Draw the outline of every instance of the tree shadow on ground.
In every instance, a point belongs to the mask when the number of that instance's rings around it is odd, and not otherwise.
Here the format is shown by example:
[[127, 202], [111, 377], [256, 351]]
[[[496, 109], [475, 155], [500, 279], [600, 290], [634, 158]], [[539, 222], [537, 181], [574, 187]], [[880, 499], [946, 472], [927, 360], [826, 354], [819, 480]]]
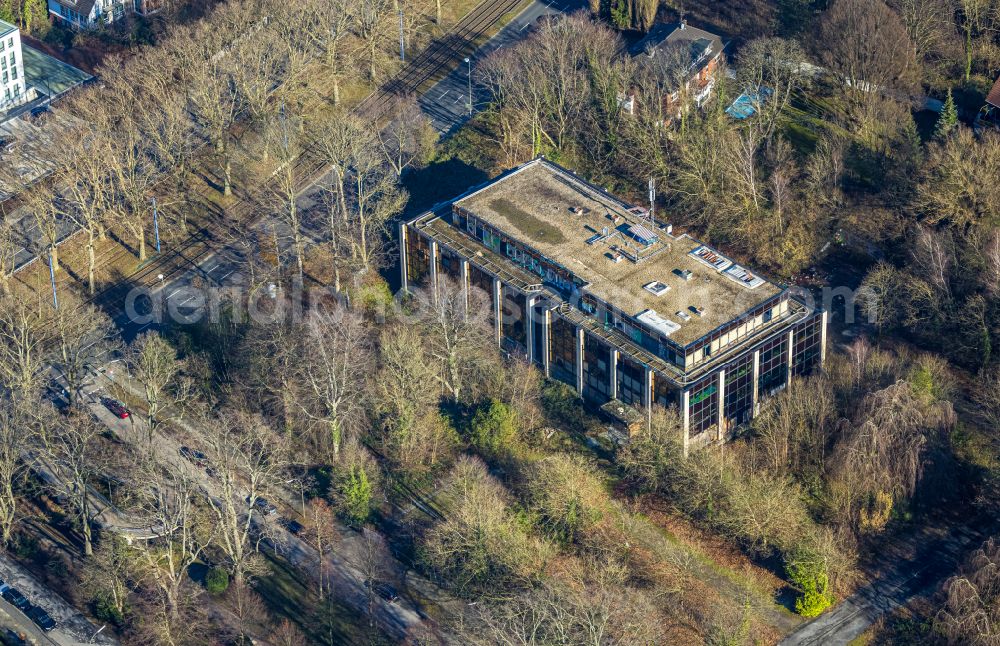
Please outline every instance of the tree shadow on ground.
[[402, 215], [404, 219], [411, 217], [439, 202], [456, 197], [468, 189], [489, 179], [487, 173], [457, 158], [451, 158], [432, 163], [425, 167], [405, 173], [401, 181], [410, 196]]

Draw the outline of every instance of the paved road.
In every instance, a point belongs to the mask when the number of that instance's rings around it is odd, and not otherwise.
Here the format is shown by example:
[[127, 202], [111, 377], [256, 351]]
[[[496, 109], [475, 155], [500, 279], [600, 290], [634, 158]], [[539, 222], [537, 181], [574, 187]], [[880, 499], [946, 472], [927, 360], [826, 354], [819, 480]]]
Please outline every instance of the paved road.
[[100, 627], [94, 625], [77, 610], [60, 596], [42, 584], [27, 570], [5, 555], [0, 555], [0, 578], [17, 588], [32, 602], [43, 607], [58, 624], [57, 628], [46, 634], [37, 629], [23, 614], [5, 601], [0, 601], [0, 612], [7, 616], [19, 632], [27, 633], [37, 644], [65, 646], [74, 646], [87, 643], [106, 644], [118, 643], [103, 631], [91, 642]]
[[472, 111], [478, 111], [485, 107], [489, 99], [487, 89], [475, 83], [476, 65], [490, 54], [523, 38], [530, 33], [532, 28], [542, 16], [572, 11], [583, 7], [579, 0], [535, 0], [492, 38], [481, 46], [470, 59], [469, 65], [461, 62], [455, 70], [425, 92], [418, 100], [421, 109], [430, 119], [435, 129], [443, 136], [451, 134], [469, 118], [470, 68], [471, 76]]

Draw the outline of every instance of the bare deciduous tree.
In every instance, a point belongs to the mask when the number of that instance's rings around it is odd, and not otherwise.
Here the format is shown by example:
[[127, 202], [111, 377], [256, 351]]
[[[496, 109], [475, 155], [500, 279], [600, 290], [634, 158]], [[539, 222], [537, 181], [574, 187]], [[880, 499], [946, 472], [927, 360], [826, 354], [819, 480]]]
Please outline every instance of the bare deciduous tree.
[[129, 377], [142, 389], [147, 415], [147, 449], [152, 451], [154, 436], [164, 418], [174, 414], [177, 408], [189, 398], [190, 382], [180, 374], [183, 364], [177, 357], [177, 351], [156, 332], [146, 332], [138, 337], [126, 350], [125, 361]]
[[262, 523], [254, 520], [258, 502], [267, 493], [276, 491], [287, 464], [287, 455], [282, 436], [275, 434], [259, 416], [238, 410], [228, 409], [217, 419], [204, 424], [207, 454], [217, 474], [218, 487], [217, 495], [208, 496], [208, 504], [216, 520], [216, 543], [226, 555], [234, 582], [238, 585], [244, 584], [248, 574], [253, 568], [253, 559], [257, 551], [252, 539], [255, 529], [261, 534], [266, 533]]

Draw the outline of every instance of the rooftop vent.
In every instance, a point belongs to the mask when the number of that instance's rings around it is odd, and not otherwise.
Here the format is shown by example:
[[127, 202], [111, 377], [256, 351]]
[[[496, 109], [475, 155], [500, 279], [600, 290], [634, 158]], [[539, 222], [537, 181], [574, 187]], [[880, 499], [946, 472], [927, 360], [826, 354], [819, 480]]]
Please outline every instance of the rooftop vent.
[[674, 273], [687, 282], [693, 278], [693, 273], [691, 270], [681, 269], [675, 269]]
[[723, 272], [725, 276], [733, 280], [750, 289], [754, 289], [764, 283], [763, 279], [757, 276], [748, 270], [739, 265], [733, 265]]
[[717, 271], [723, 271], [733, 265], [732, 261], [727, 258], [713, 249], [705, 245], [702, 245], [688, 253], [698, 261], [711, 267]]
[[670, 287], [664, 283], [659, 281], [653, 281], [643, 286], [644, 289], [656, 296], [661, 296], [671, 289]]
[[699, 317], [703, 317], [706, 313], [706, 309], [704, 307], [694, 306], [689, 307], [693, 313]]
[[691, 320], [691, 315], [686, 312], [682, 310], [676, 312], [677, 317], [681, 319], [686, 322]]

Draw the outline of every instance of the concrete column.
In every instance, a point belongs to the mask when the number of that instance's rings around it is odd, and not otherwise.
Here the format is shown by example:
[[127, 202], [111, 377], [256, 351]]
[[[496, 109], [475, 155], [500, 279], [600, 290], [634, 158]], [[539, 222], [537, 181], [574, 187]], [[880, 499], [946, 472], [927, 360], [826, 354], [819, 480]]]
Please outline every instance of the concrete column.
[[469, 264], [468, 260], [464, 258], [460, 260], [460, 271], [459, 271], [464, 304], [464, 312], [466, 317], [468, 316], [469, 298], [470, 287], [469, 278]]
[[502, 324], [501, 320], [502, 316], [502, 282], [498, 279], [494, 277], [493, 284], [493, 303], [494, 315], [495, 341], [499, 346], [502, 338]]
[[683, 456], [688, 458], [690, 439], [690, 414], [689, 410], [690, 390], [684, 390], [681, 395], [681, 405], [683, 418], [682, 435]]
[[727, 424], [725, 416], [725, 370], [723, 369], [718, 372], [718, 383], [717, 387], [718, 393], [718, 425], [717, 423], [718, 434], [717, 438], [720, 442], [725, 439], [725, 434], [727, 430]]
[[405, 222], [401, 222], [399, 226], [400, 269], [401, 275], [401, 289], [405, 291], [408, 289], [407, 262], [407, 226]]
[[529, 296], [525, 297], [526, 309], [524, 315], [525, 319], [526, 341], [528, 357], [530, 363], [536, 362], [534, 342], [534, 322], [535, 318], [534, 311], [534, 306], [537, 296]]
[[820, 364], [822, 368], [825, 364], [826, 354], [827, 336], [828, 316], [828, 312], [824, 310], [821, 314], [821, 327], [820, 350]]
[[609, 394], [611, 399], [617, 399], [618, 392], [617, 381], [617, 366], [619, 355], [619, 351], [615, 348], [611, 347], [610, 354], [609, 379], [610, 379]]
[[654, 373], [652, 369], [645, 365], [644, 386], [644, 402], [645, 408], [648, 414], [651, 414], [653, 403], [653, 395], [654, 391], [653, 387]]
[[577, 328], [576, 359], [576, 385], [578, 393], [581, 397], [583, 396], [584, 380], [584, 339], [585, 333], [582, 328]]
[[787, 359], [786, 384], [786, 388], [790, 390], [791, 388], [793, 362], [794, 342], [794, 330], [789, 330], [787, 337]]
[[438, 299], [438, 266], [439, 246], [436, 240], [430, 240], [430, 282], [432, 293], [432, 299], [435, 304]]
[[756, 417], [759, 400], [759, 364], [760, 354], [759, 350], [755, 350], [753, 354], [752, 371], [752, 415]]
[[551, 310], [545, 309], [542, 316], [542, 366], [545, 377], [550, 377], [550, 361], [551, 355], [550, 340]]

